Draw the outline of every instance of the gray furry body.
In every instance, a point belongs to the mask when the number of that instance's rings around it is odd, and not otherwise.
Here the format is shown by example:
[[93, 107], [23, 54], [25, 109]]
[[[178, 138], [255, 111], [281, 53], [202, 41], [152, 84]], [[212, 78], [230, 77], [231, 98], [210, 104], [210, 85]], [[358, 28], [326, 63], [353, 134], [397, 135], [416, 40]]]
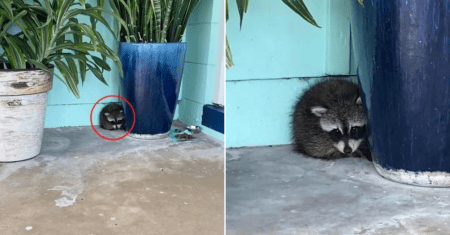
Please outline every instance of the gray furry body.
[[100, 115], [100, 123], [102, 128], [108, 130], [125, 130], [125, 120], [123, 112], [123, 107], [120, 105], [116, 103], [111, 103], [106, 106], [101, 110]]
[[296, 146], [296, 150], [309, 156], [325, 159], [333, 159], [351, 156], [358, 156], [365, 155], [370, 161], [370, 155], [368, 149], [366, 134], [366, 127], [367, 121], [363, 110], [359, 87], [355, 84], [345, 80], [329, 80], [320, 83], [305, 92], [296, 104], [293, 116], [293, 133]]

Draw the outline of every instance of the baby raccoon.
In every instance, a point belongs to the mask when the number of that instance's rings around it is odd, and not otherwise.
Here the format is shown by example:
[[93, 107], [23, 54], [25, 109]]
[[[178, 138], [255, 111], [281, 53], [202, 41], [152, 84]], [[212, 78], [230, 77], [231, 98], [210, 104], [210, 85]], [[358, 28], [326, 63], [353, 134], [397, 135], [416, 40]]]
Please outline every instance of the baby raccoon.
[[106, 106], [101, 110], [100, 117], [100, 123], [102, 128], [108, 130], [125, 130], [125, 121], [123, 113], [123, 107], [120, 105], [116, 103], [111, 103]]
[[321, 83], [314, 86], [309, 90], [305, 92], [296, 105], [293, 117], [293, 131], [296, 149], [300, 152], [310, 156], [325, 159], [333, 159], [351, 156], [360, 156], [364, 154], [370, 161], [367, 141], [365, 133], [367, 120], [364, 114], [358, 85], [345, 80], [329, 80]]

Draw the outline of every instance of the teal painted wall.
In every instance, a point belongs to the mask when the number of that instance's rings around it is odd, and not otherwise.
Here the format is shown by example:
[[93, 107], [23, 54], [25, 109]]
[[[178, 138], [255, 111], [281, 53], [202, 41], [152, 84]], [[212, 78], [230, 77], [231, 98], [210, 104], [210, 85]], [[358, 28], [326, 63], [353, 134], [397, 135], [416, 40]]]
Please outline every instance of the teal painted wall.
[[203, 108], [204, 104], [212, 104], [214, 92], [214, 86], [216, 79], [217, 53], [219, 33], [219, 24], [223, 17], [221, 13], [224, 9], [223, 0], [215, 0], [213, 1], [203, 0], [199, 6], [194, 10], [193, 15], [190, 19], [186, 31], [185, 39], [188, 43], [188, 51], [186, 59], [182, 88], [181, 100], [179, 104], [179, 120], [187, 124], [200, 126], [204, 132], [220, 140], [224, 141], [224, 135], [220, 133], [201, 125]]
[[340, 75], [352, 73], [351, 63], [350, 38], [348, 14], [348, 0], [304, 0], [307, 7], [321, 28], [312, 26], [295, 13], [280, 0], [262, 0], [250, 2], [241, 30], [239, 28], [239, 15], [235, 1], [229, 1], [230, 18], [227, 24], [227, 34], [233, 55], [235, 67], [227, 70], [226, 91], [227, 110], [226, 115], [226, 147], [233, 147], [288, 144], [292, 142], [291, 125], [291, 115], [295, 103], [304, 91], [327, 75]]
[[[179, 119], [185, 123], [200, 125], [203, 104], [211, 102], [214, 89], [214, 74], [216, 50], [212, 50], [217, 43], [218, 25], [220, 18], [220, 1], [215, 1], [201, 0], [190, 17], [183, 41], [188, 42], [188, 49], [179, 99], [179, 104], [176, 110], [174, 119]], [[52, 90], [48, 93], [47, 110], [46, 114], [45, 127], [84, 126], [89, 126], [90, 122], [89, 118], [91, 109], [97, 100], [104, 96], [112, 94], [119, 94], [119, 89], [120, 79], [116, 70], [112, 62], [109, 63], [113, 70], [105, 73], [105, 78], [110, 86], [107, 86], [97, 80], [94, 75], [88, 73], [85, 84], [79, 86], [81, 99], [78, 99], [72, 95], [62, 82], [55, 77]], [[98, 116], [101, 109], [106, 103], [119, 101], [115, 98], [108, 98], [98, 105], [94, 111], [93, 120], [95, 125], [99, 124]], [[105, 36], [105, 40], [109, 46], [118, 48], [117, 44], [112, 36]], [[216, 138], [223, 140], [223, 135], [212, 130], [204, 129], [206, 133]], [[104, 26], [97, 29], [104, 35], [111, 35]], [[113, 20], [112, 17], [104, 16], [112, 25]]]

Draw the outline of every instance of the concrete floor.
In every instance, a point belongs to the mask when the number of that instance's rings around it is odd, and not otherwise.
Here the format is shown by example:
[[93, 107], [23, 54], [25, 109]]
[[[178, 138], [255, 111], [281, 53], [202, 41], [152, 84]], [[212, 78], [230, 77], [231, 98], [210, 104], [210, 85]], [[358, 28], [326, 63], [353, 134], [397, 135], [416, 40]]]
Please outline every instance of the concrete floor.
[[[45, 129], [42, 150], [40, 155], [30, 160], [13, 163], [0, 163], [0, 235], [36, 234], [49, 235], [62, 235], [81, 234], [85, 235], [122, 234], [138, 235], [159, 234], [188, 234], [196, 235], [224, 234], [224, 180], [223, 143], [215, 140], [203, 134], [199, 134], [198, 141], [194, 143], [180, 142], [174, 143], [168, 138], [157, 140], [140, 140], [127, 137], [120, 141], [107, 141], [100, 138], [92, 131], [91, 127], [75, 127], [69, 128]], [[109, 137], [118, 137], [125, 132], [112, 132], [101, 130], [102, 134]]]
[[450, 189], [417, 187], [391, 182], [377, 174], [371, 162], [358, 158], [350, 158], [333, 161], [325, 161], [302, 156], [291, 151], [291, 146], [282, 146], [227, 149], [227, 159], [226, 226], [228, 235], [243, 234], [295, 234], [314, 235], [318, 234], [347, 235], [355, 234], [416, 235], [432, 234], [446, 235], [450, 234]]

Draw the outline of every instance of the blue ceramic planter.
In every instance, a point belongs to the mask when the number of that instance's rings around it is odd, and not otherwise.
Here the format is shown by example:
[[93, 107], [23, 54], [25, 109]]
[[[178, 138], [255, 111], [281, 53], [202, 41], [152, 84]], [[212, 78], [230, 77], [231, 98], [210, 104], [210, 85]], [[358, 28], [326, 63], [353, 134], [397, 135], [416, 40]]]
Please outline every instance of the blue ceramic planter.
[[[171, 127], [182, 77], [186, 53], [186, 43], [127, 43], [121, 42], [119, 52], [123, 66], [124, 76], [122, 80], [122, 94], [133, 106], [136, 113], [136, 122], [130, 136], [148, 138], [162, 134], [167, 134]], [[127, 130], [132, 127], [133, 114], [130, 108], [125, 104], [125, 113]]]
[[372, 157], [377, 171], [384, 177], [395, 181], [414, 185], [444, 187], [450, 186], [450, 46], [450, 4], [445, 1], [399, 0], [394, 1], [376, 0], [366, 1], [364, 8], [355, 1], [351, 0], [351, 18], [352, 40], [358, 66], [358, 73], [362, 87], [366, 96], [371, 135]]

